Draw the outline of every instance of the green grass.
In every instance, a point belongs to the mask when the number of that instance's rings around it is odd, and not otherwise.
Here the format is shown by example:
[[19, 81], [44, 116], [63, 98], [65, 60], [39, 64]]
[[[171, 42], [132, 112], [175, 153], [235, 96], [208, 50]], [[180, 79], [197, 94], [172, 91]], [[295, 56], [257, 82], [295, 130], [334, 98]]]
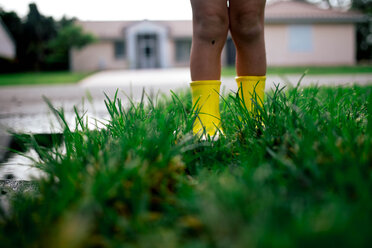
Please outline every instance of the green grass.
[[92, 73], [73, 73], [65, 71], [61, 71], [59, 72], [30, 72], [20, 73], [4, 74], [0, 74], [0, 86], [32, 85], [59, 84], [76, 83]]
[[88, 130], [85, 114], [77, 114], [75, 127], [64, 126], [64, 112], [53, 109], [63, 125], [64, 147], [44, 148], [31, 139], [30, 145], [36, 149], [42, 159], [34, 164], [46, 172], [47, 178], [38, 181], [38, 193], [15, 194], [12, 200], [10, 213], [0, 210], [0, 243], [6, 247], [368, 247], [371, 243], [370, 227], [372, 218], [372, 87], [326, 88], [322, 87], [279, 89], [269, 93], [263, 107], [254, 116], [242, 108], [235, 94], [226, 95], [221, 103], [221, 116], [225, 135], [216, 141], [202, 141], [191, 134], [194, 119], [189, 92], [181, 92], [171, 97], [160, 97], [125, 107], [119, 98], [107, 99], [107, 110], [111, 117], [103, 130]]
[[[361, 66], [336, 66], [328, 67], [330, 66], [319, 67], [315, 67], [311, 66], [307, 67], [268, 67], [267, 74], [281, 75], [282, 74], [302, 74], [306, 71], [308, 75], [321, 75], [344, 74], [357, 74], [372, 73], [372, 66], [365, 66], [359, 65]], [[227, 67], [222, 69], [222, 76], [236, 76], [235, 67]]]

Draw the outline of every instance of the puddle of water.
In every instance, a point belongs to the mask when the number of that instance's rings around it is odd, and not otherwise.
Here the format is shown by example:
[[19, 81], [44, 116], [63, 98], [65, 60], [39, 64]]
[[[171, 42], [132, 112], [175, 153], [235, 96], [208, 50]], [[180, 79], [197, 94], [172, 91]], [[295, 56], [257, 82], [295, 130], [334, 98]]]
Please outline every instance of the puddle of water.
[[[50, 148], [56, 145], [61, 145], [63, 139], [62, 134], [59, 133], [55, 134], [37, 134], [33, 135], [23, 134], [18, 134], [8, 137], [7, 136], [8, 142], [7, 147], [3, 150], [4, 154], [2, 154], [0, 164], [0, 180], [23, 180], [28, 181], [39, 178], [45, 175], [41, 170], [33, 166], [35, 160], [39, 162], [40, 158], [38, 154], [33, 148], [29, 148], [28, 144], [33, 140], [41, 147]], [[22, 153], [18, 154], [17, 152]]]
[[18, 180], [29, 181], [40, 178], [46, 174], [39, 169], [33, 166], [33, 160], [38, 160], [39, 156], [34, 149], [32, 149], [25, 153], [24, 156], [16, 154], [12, 154], [8, 160], [0, 166], [0, 180]]
[[[60, 146], [63, 138], [61, 133], [63, 129], [55, 116], [44, 101], [30, 101], [18, 106], [13, 104], [9, 105], [7, 109], [0, 110], [0, 180], [9, 180], [13, 181], [30, 180], [43, 176], [43, 172], [33, 166], [34, 160], [39, 161], [39, 156], [35, 150], [29, 149], [22, 138], [27, 138], [32, 133], [39, 146], [50, 147], [57, 141]], [[89, 130], [99, 130], [104, 128], [110, 117], [103, 100], [102, 96], [97, 100], [80, 103], [73, 101], [54, 101], [53, 106], [63, 106], [63, 109], [68, 110], [64, 112], [66, 121], [72, 131], [74, 130], [76, 122], [76, 115], [72, 109], [76, 105], [80, 114], [85, 113], [83, 122], [87, 121]], [[125, 96], [122, 100], [123, 106], [130, 106], [130, 101]], [[137, 98], [131, 100], [138, 103], [141, 99], [142, 87], [138, 94]], [[24, 154], [24, 156], [10, 151], [14, 150]], [[12, 133], [17, 133], [17, 135], [8, 134], [10, 129]], [[109, 94], [112, 100], [115, 90], [113, 94]], [[99, 94], [103, 95], [101, 89]]]
[[[63, 133], [46, 133], [32, 134], [16, 134], [12, 136], [8, 135], [0, 136], [1, 145], [0, 154], [0, 180], [31, 180], [39, 178], [44, 175], [41, 170], [33, 166], [34, 161], [39, 161], [40, 158], [36, 151], [28, 146], [32, 138], [40, 147], [51, 148], [56, 146], [61, 146], [63, 141]], [[87, 123], [90, 130], [99, 130], [105, 127], [105, 122], [106, 124], [109, 116], [94, 117], [90, 116]], [[74, 127], [75, 120], [69, 122], [69, 127]], [[34, 119], [32, 125], [37, 126], [38, 122]], [[23, 154], [23, 155], [14, 152], [12, 151], [17, 151]]]
[[[61, 132], [63, 128], [56, 118], [56, 117], [50, 114], [46, 113], [42, 113], [40, 114], [25, 114], [4, 116], [0, 116], [0, 129], [5, 131], [10, 130], [15, 133], [54, 133]], [[95, 115], [88, 115], [89, 120], [88, 123], [88, 129], [100, 129], [105, 126], [100, 122], [106, 123], [109, 118], [110, 118], [107, 112], [103, 113], [99, 113]], [[75, 127], [75, 113], [70, 112], [66, 112], [65, 117], [66, 121], [70, 128]], [[98, 128], [96, 125], [97, 122]]]

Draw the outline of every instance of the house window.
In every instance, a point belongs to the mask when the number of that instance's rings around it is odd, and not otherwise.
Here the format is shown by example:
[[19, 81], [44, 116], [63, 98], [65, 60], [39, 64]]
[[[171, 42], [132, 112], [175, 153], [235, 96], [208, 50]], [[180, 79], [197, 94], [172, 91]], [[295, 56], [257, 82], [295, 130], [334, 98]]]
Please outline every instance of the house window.
[[190, 59], [191, 41], [191, 39], [181, 39], [175, 41], [176, 49], [176, 61], [179, 62], [188, 62]]
[[114, 48], [115, 58], [118, 59], [123, 59], [125, 56], [125, 45], [124, 41], [115, 41], [114, 44]]
[[289, 51], [292, 52], [312, 52], [313, 50], [313, 35], [312, 26], [308, 25], [292, 25], [290, 26], [289, 27]]

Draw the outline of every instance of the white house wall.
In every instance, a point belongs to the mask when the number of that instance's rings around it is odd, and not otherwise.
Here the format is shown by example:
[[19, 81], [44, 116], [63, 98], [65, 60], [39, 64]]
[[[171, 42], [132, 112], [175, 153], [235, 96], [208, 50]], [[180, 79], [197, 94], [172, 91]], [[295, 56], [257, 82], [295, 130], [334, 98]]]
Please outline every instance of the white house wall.
[[127, 61], [124, 59], [115, 59], [114, 41], [101, 41], [96, 43], [89, 45], [79, 50], [78, 49], [74, 49], [71, 54], [72, 57], [71, 62], [71, 69], [74, 71], [92, 71], [110, 69], [123, 69], [127, 67]]
[[[308, 24], [304, 25], [272, 24], [265, 24], [265, 35], [268, 66], [303, 66], [314, 65], [318, 66], [327, 65], [354, 65], [356, 62], [356, 52], [355, 29], [354, 24]], [[119, 60], [115, 58], [114, 51], [114, 39], [110, 40], [105, 39], [86, 47], [81, 50], [74, 50], [72, 53], [71, 63], [73, 71], [90, 71], [106, 69], [117, 69], [134, 68], [136, 65], [135, 57], [136, 53], [135, 39], [137, 34], [147, 32], [154, 33], [154, 29], [159, 36], [159, 40], [162, 44], [160, 50], [161, 67], [175, 67], [188, 66], [190, 62], [186, 61], [180, 62], [176, 61], [176, 47], [174, 35], [175, 31], [166, 26], [163, 29], [160, 24], [152, 25], [146, 22], [146, 25], [136, 24], [126, 28], [126, 33], [122, 31], [122, 36], [115, 39], [126, 41], [126, 55], [124, 59]], [[296, 30], [300, 31], [303, 41], [299, 40], [295, 41], [301, 46], [294, 49], [290, 37]], [[181, 30], [177, 30], [177, 39], [191, 38], [190, 30], [187, 29], [182, 37]], [[226, 64], [226, 49], [224, 49], [222, 55], [222, 64]]]
[[170, 39], [169, 38], [167, 42], [169, 50], [168, 54], [168, 58], [169, 64], [173, 66], [174, 67], [179, 67], [178, 63], [177, 62], [175, 57], [176, 55], [175, 51], [176, 47], [175, 42], [174, 42]]
[[308, 26], [311, 33], [311, 47], [305, 48], [301, 51], [291, 51], [290, 42], [290, 28], [296, 25], [281, 25], [266, 25], [265, 35], [267, 56], [267, 61], [269, 66], [280, 66], [319, 65], [352, 65], [356, 63], [355, 52], [355, 34], [354, 25], [350, 24], [323, 24], [301, 25], [305, 27]]
[[14, 59], [16, 54], [16, 49], [13, 41], [10, 37], [3, 24], [0, 19], [0, 57], [6, 58], [9, 59]]

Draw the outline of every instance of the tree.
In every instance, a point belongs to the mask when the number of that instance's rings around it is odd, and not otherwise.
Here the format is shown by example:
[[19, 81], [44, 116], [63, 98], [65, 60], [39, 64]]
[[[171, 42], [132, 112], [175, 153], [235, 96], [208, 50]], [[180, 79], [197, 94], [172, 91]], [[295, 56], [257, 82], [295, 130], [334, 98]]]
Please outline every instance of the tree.
[[[16, 46], [16, 54], [20, 54], [20, 44], [19, 44], [22, 39], [22, 31], [23, 26], [22, 21], [15, 12], [7, 12], [0, 8], [0, 17], [2, 21], [9, 31], [12, 36], [13, 39]], [[13, 72], [18, 70], [18, 65], [17, 61], [12, 61], [5, 59], [0, 58], [0, 72]]]
[[22, 22], [21, 20], [15, 12], [6, 12], [2, 9], [0, 7], [0, 16], [3, 22], [6, 26], [9, 31], [12, 35], [15, 40], [18, 40], [22, 33]]
[[362, 11], [364, 13], [369, 15], [370, 17], [372, 14], [372, 0], [353, 0], [351, 5], [353, 9], [356, 9]]
[[57, 65], [61, 69], [68, 69], [69, 61], [69, 53], [70, 49], [75, 48], [81, 48], [95, 41], [94, 35], [84, 33], [83, 29], [79, 26], [75, 25], [74, 22], [67, 21], [64, 18], [62, 23], [61, 28], [58, 32], [57, 36], [53, 39], [48, 42], [48, 46], [51, 51], [47, 58], [47, 62], [51, 64]]
[[357, 53], [357, 61], [372, 61], [372, 0], [353, 0], [352, 5], [352, 9], [360, 11], [365, 14], [366, 14], [367, 18], [365, 22], [359, 23], [357, 25], [357, 42], [358, 46]]
[[29, 12], [27, 15], [24, 25], [24, 38], [23, 42], [25, 47], [24, 52], [24, 54], [19, 54], [21, 62], [25, 64], [25, 67], [31, 69], [35, 70], [39, 70], [43, 69], [45, 61], [46, 56], [48, 52], [47, 42], [57, 36], [56, 23], [52, 17], [46, 17], [40, 14], [36, 5], [33, 3], [29, 5]]
[[85, 34], [81, 28], [75, 25], [77, 19], [73, 18], [70, 19], [65, 17], [56, 22], [52, 17], [43, 16], [39, 11], [35, 3], [29, 4], [29, 11], [27, 15], [23, 20], [14, 12], [7, 12], [0, 8], [0, 16], [15, 40], [17, 49], [15, 61], [0, 60], [0, 72], [9, 72], [31, 70], [35, 71], [40, 70], [45, 70], [68, 69], [69, 56], [69, 50], [74, 47], [79, 48], [95, 40], [91, 34]]

